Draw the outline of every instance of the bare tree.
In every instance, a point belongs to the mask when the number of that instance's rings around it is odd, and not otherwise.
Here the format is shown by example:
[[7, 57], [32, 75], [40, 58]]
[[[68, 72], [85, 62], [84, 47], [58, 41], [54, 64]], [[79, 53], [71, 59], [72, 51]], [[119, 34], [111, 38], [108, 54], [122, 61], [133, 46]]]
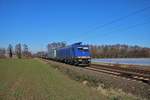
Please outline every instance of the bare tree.
[[134, 58], [145, 57], [150, 57], [150, 48], [141, 47], [136, 45], [135, 46], [123, 45], [117, 44], [115, 45], [100, 45], [102, 46], [98, 45], [90, 45], [90, 49], [92, 56], [92, 57], [101, 58], [127, 58], [125, 57], [132, 58], [130, 57]]
[[11, 59], [13, 55], [13, 48], [11, 44], [9, 44], [8, 49], [8, 54]]
[[28, 56], [28, 47], [25, 43], [23, 46], [23, 54], [24, 56]]
[[5, 58], [5, 48], [0, 48], [0, 58]]
[[21, 43], [17, 44], [15, 48], [15, 52], [18, 58], [20, 59], [22, 56], [21, 44], [19, 44]]
[[32, 54], [29, 50], [28, 45], [24, 44], [23, 45], [23, 49], [22, 54], [23, 56], [28, 58], [32, 58]]

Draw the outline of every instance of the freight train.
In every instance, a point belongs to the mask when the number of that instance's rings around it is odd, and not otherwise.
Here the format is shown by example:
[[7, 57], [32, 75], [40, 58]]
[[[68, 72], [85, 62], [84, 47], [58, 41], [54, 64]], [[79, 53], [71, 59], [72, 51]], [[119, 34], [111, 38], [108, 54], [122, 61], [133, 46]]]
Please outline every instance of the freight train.
[[52, 47], [48, 49], [48, 53], [47, 58], [50, 59], [62, 62], [69, 64], [76, 65], [83, 65], [87, 66], [90, 65], [91, 61], [91, 56], [88, 45], [82, 45], [82, 43], [80, 42], [78, 43], [76, 43], [69, 46], [61, 47]]

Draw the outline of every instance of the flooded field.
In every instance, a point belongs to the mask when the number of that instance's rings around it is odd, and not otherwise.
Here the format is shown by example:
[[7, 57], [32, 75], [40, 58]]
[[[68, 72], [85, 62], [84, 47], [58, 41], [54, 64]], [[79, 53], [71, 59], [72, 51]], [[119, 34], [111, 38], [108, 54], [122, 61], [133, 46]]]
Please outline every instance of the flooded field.
[[150, 66], [150, 58], [107, 58], [101, 59], [102, 58], [98, 59], [92, 59], [92, 62], [100, 62], [107, 63], [120, 64], [127, 64], [140, 65]]

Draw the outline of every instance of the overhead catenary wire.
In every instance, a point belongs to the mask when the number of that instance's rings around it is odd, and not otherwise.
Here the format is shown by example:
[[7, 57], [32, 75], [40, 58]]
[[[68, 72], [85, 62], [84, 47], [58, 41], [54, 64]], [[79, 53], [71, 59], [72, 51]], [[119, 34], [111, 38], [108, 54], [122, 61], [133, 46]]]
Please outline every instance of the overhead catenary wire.
[[132, 25], [131, 25], [125, 28], [121, 29], [117, 29], [110, 32], [106, 32], [109, 33], [115, 32], [120, 31], [118, 32], [126, 31], [133, 28], [147, 24], [150, 24], [150, 21], [147, 21], [143, 23], [139, 23]]
[[107, 26], [120, 21], [125, 19], [129, 17], [137, 14], [145, 11], [149, 9], [150, 9], [150, 6], [146, 7], [142, 9], [136, 11], [124, 16], [118, 18], [106, 23], [100, 25], [88, 31], [87, 31], [83, 33], [88, 33], [96, 30]]
[[[101, 33], [101, 36], [105, 36], [105, 37], [110, 35], [110, 33], [118, 32], [122, 33], [121, 32], [127, 31], [131, 29], [136, 28], [136, 27], [148, 24], [150, 24], [150, 21], [146, 21], [146, 22], [134, 24], [135, 25], [131, 25], [122, 29], [118, 29], [105, 33]], [[92, 38], [94, 37], [89, 37]], [[82, 39], [83, 39], [83, 38], [82, 37]]]

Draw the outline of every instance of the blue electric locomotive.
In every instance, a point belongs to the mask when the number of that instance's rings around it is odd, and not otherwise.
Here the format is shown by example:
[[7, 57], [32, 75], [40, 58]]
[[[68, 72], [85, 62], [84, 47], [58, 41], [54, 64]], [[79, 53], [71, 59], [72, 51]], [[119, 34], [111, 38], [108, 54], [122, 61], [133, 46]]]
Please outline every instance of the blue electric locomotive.
[[69, 63], [67, 64], [82, 65], [89, 65], [91, 62], [91, 58], [88, 45], [82, 45], [82, 43], [80, 42], [78, 43], [76, 43], [66, 47], [56, 49], [56, 59], [62, 62]]

